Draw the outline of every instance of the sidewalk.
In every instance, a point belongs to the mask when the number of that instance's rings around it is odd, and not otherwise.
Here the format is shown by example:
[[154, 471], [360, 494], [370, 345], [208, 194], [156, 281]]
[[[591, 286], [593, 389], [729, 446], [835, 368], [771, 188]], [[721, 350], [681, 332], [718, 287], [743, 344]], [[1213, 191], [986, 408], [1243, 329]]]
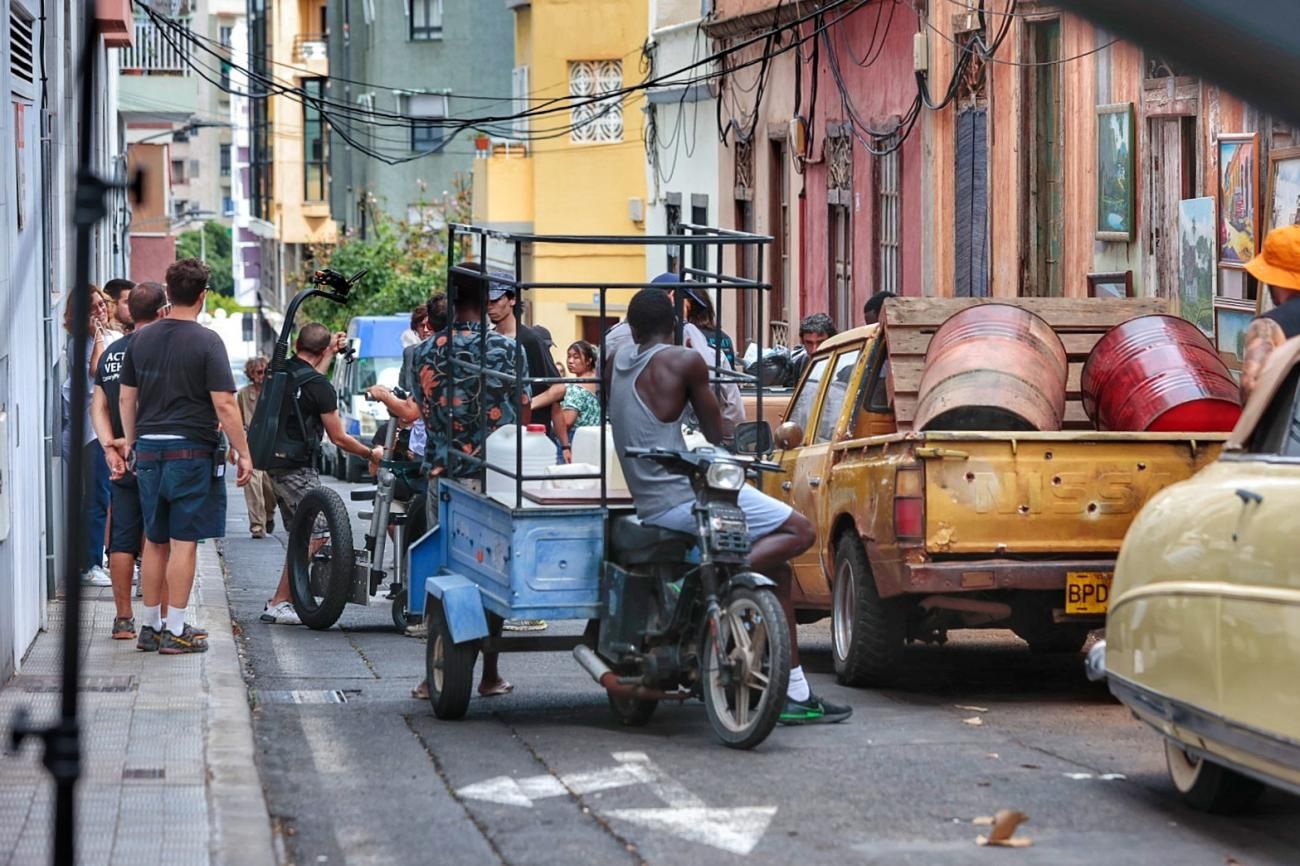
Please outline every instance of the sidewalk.
[[[206, 654], [169, 657], [135, 651], [135, 641], [112, 641], [108, 636], [114, 612], [110, 589], [87, 587], [83, 596], [81, 732], [82, 773], [78, 789], [78, 862], [82, 864], [228, 864], [274, 866], [276, 860], [268, 812], [257, 770], [250, 711], [231, 626], [227, 596], [216, 546], [211, 542], [199, 545], [198, 574], [190, 608], [211, 634]], [[0, 745], [0, 866], [48, 864], [54, 794], [53, 782], [40, 762], [39, 743], [28, 741], [18, 756], [8, 755]], [[23, 705], [42, 723], [57, 716], [59, 703], [60, 651], [64, 605], [60, 602], [50, 605], [49, 631], [39, 634], [17, 676], [0, 688], [0, 725], [6, 746], [13, 712]]]

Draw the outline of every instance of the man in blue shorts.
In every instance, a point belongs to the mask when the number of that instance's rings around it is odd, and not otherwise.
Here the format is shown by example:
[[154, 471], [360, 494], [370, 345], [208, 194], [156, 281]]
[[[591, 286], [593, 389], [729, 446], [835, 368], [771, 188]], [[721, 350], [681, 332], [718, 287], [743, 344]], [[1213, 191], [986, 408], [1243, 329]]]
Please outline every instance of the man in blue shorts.
[[[224, 536], [226, 517], [225, 455], [220, 452], [219, 423], [224, 429], [237, 456], [239, 487], [249, 482], [253, 471], [227, 353], [219, 335], [197, 323], [208, 291], [209, 267], [193, 257], [175, 262], [166, 271], [166, 288], [171, 307], [167, 316], [132, 338], [122, 361], [120, 405], [125, 444], [133, 453], [148, 542], [142, 566], [143, 618], [137, 645], [140, 650], [174, 654], [206, 652], [207, 642], [189, 620], [188, 603], [194, 579], [198, 541]], [[161, 618], [162, 586], [165, 579], [169, 609], [165, 624]]]
[[[694, 493], [689, 480], [647, 460], [625, 458], [629, 447], [686, 450], [681, 426], [688, 409], [693, 409], [703, 434], [715, 445], [722, 442], [724, 426], [719, 403], [709, 383], [710, 367], [697, 351], [673, 345], [674, 307], [666, 292], [642, 289], [629, 304], [627, 318], [633, 342], [620, 348], [606, 365], [605, 374], [609, 389], [608, 413], [619, 459], [639, 517], [645, 524], [695, 534]], [[842, 721], [851, 715], [851, 707], [834, 705], [812, 694], [799, 661], [796, 621], [791, 598], [793, 579], [788, 560], [808, 549], [816, 539], [811, 521], [785, 504], [747, 485], [741, 490], [738, 503], [746, 515], [752, 546], [750, 561], [754, 569], [775, 580], [790, 629], [792, 667], [786, 703], [779, 720], [784, 724], [816, 724]]]

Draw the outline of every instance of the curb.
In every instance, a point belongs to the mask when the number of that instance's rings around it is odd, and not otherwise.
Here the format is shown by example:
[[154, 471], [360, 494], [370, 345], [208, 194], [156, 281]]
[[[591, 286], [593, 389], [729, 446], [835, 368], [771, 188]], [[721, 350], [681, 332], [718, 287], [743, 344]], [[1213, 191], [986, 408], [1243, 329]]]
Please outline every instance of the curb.
[[211, 862], [244, 866], [277, 866], [270, 816], [259, 775], [251, 712], [233, 631], [225, 578], [215, 542], [198, 546], [198, 567], [207, 579], [203, 586], [204, 621], [210, 633], [206, 675], [210, 703], [205, 740], [211, 825]]

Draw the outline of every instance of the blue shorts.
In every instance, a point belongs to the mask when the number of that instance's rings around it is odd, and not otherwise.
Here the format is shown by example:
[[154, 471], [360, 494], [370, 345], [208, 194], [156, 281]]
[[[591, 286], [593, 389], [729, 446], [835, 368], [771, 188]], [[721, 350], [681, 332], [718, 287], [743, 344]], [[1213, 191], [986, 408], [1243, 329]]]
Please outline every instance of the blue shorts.
[[190, 541], [224, 537], [226, 516], [226, 487], [224, 478], [214, 477], [211, 456], [176, 459], [156, 459], [163, 452], [188, 450], [212, 452], [214, 445], [179, 439], [158, 440], [142, 439], [136, 443], [137, 462], [136, 470], [147, 539], [153, 543], [164, 544], [171, 540]]
[[144, 532], [144, 519], [139, 490], [135, 475], [129, 473], [120, 478], [111, 482], [111, 501], [109, 554], [124, 553], [139, 555], [141, 551]]
[[[747, 485], [740, 490], [737, 503], [745, 515], [751, 544], [774, 532], [788, 520], [793, 511], [791, 506], [763, 493], [752, 486]], [[643, 519], [642, 523], [691, 534], [696, 533], [696, 521], [692, 512], [696, 502], [690, 500], [652, 517]]]

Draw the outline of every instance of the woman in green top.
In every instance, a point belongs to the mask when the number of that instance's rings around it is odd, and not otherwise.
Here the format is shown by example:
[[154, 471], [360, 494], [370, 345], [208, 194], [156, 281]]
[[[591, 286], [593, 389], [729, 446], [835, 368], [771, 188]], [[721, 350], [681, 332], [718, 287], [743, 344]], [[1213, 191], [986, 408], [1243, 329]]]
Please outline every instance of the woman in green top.
[[572, 433], [577, 427], [601, 425], [601, 412], [599, 400], [596, 394], [596, 349], [592, 344], [579, 340], [569, 346], [566, 357], [566, 366], [571, 375], [588, 381], [568, 384], [561, 405], [561, 417], [564, 424], [556, 426], [561, 445], [564, 462], [571, 462], [572, 454], [570, 446]]

